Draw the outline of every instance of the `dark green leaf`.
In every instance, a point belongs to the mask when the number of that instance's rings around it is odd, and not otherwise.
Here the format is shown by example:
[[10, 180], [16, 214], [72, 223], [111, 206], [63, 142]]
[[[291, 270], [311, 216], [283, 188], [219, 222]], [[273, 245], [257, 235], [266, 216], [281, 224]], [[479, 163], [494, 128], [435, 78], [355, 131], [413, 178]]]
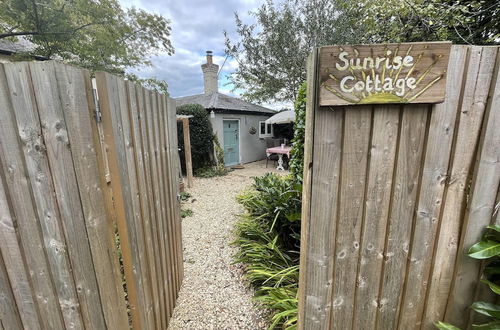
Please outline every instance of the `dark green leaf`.
[[498, 242], [490, 240], [485, 240], [487, 241], [482, 241], [473, 245], [469, 250], [468, 255], [473, 258], [478, 259], [486, 259], [500, 254], [500, 242]]
[[493, 317], [499, 319], [500, 317], [500, 306], [491, 303], [481, 302], [476, 302], [472, 304], [471, 308], [477, 312], [484, 315]]

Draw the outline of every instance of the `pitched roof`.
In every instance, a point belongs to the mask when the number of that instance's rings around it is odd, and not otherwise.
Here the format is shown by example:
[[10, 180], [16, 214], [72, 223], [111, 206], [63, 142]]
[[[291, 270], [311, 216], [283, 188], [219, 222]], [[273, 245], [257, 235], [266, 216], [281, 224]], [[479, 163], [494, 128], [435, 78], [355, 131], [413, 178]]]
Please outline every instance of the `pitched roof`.
[[276, 113], [276, 111], [262, 106], [256, 105], [246, 101], [217, 92], [206, 94], [200, 94], [183, 97], [176, 98], [177, 105], [192, 104], [198, 104], [202, 105], [205, 109], [222, 110], [228, 110], [250, 112], [256, 112], [268, 114], [272, 114]]

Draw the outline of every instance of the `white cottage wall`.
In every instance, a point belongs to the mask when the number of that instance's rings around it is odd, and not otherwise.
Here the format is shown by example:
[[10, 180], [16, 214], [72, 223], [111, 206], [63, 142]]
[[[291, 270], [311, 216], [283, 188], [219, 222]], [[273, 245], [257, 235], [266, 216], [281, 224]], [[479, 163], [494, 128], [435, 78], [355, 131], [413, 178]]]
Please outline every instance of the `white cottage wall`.
[[[258, 131], [259, 129], [259, 122], [264, 121], [269, 118], [269, 115], [250, 115], [232, 114], [216, 113], [214, 118], [210, 118], [214, 132], [216, 133], [222, 147], [224, 146], [223, 133], [223, 120], [240, 120], [240, 162], [243, 164], [252, 162], [266, 158], [266, 143], [265, 139], [260, 139]], [[250, 134], [250, 130], [253, 126], [256, 130], [256, 134]]]

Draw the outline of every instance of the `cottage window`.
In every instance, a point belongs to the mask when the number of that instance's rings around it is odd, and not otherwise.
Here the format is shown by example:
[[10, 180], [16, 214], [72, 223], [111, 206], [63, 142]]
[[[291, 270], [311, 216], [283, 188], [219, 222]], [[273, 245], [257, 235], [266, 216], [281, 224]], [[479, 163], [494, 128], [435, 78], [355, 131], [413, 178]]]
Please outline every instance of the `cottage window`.
[[264, 138], [273, 137], [273, 125], [271, 124], [266, 124], [266, 122], [265, 121], [261, 121], [260, 123], [259, 121], [259, 138]]

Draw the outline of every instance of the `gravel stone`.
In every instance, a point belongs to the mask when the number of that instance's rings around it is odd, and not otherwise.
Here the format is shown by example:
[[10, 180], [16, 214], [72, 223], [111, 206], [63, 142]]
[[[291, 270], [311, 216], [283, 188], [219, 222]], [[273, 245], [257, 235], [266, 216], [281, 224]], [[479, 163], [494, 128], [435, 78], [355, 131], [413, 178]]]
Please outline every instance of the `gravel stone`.
[[184, 278], [174, 312], [169, 325], [169, 330], [184, 329], [218, 329], [266, 329], [268, 324], [265, 311], [257, 307], [256, 303], [252, 300], [254, 292], [245, 280], [242, 264], [234, 264], [233, 257], [238, 248], [229, 244], [234, 240], [234, 225], [238, 220], [238, 215], [243, 213], [243, 209], [235, 200], [236, 194], [252, 184], [252, 177], [260, 176], [268, 172], [277, 172], [270, 163], [269, 168], [265, 169], [265, 160], [245, 165], [245, 169], [237, 169], [222, 177], [208, 178], [195, 178], [193, 186], [188, 192], [193, 196], [182, 207], [193, 209], [193, 216], [184, 218], [182, 222], [184, 257]]

